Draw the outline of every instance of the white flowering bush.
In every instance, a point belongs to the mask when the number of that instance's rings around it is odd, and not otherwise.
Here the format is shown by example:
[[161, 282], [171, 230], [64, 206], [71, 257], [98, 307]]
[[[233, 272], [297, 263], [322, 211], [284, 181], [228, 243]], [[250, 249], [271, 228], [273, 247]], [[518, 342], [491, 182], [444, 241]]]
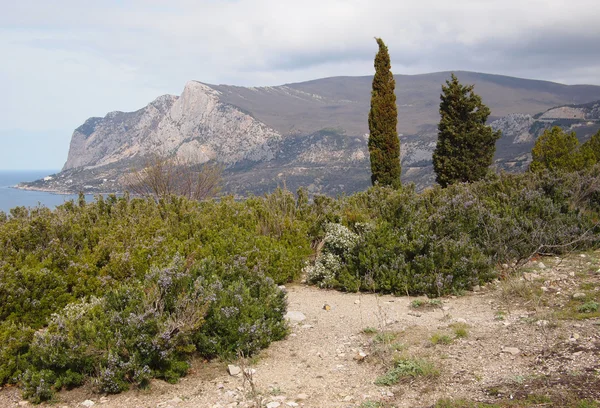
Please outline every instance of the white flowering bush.
[[339, 273], [344, 269], [345, 261], [360, 240], [360, 236], [341, 224], [330, 223], [325, 225], [325, 233], [323, 249], [317, 256], [313, 264], [307, 264], [303, 270], [309, 282], [324, 288], [335, 287]]
[[356, 246], [360, 237], [349, 229], [343, 225], [335, 223], [330, 223], [325, 225], [325, 248], [330, 252], [343, 257]]

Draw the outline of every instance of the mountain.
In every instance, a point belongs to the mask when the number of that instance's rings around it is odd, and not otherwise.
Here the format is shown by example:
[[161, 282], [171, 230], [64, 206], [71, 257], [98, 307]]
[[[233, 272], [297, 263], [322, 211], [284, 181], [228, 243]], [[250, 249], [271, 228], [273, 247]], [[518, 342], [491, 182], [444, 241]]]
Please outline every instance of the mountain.
[[[225, 164], [225, 191], [236, 194], [262, 193], [284, 184], [291, 190], [303, 185], [313, 192], [335, 194], [360, 190], [370, 185], [370, 175], [367, 146], [368, 132], [367, 116], [369, 108], [372, 77], [336, 77], [272, 87], [244, 87], [188, 82], [180, 96], [163, 95], [136, 112], [111, 112], [103, 118], [91, 118], [74, 131], [67, 161], [59, 174], [24, 186], [53, 191], [88, 192], [120, 191], [122, 174], [140, 166], [145, 155], [154, 154], [183, 156], [199, 162], [214, 161]], [[584, 139], [598, 124], [592, 101], [600, 100], [600, 86], [568, 85], [496, 75], [458, 71], [457, 76], [462, 83], [475, 85], [475, 90], [492, 110], [491, 125], [504, 131], [498, 143], [496, 162], [497, 167], [518, 171], [526, 167], [533, 142], [542, 129], [558, 121], [565, 126], [576, 127]], [[420, 189], [433, 183], [431, 155], [436, 144], [439, 100], [442, 85], [450, 76], [449, 71], [422, 75], [395, 75], [399, 118], [398, 129], [401, 140], [403, 181], [416, 183]]]

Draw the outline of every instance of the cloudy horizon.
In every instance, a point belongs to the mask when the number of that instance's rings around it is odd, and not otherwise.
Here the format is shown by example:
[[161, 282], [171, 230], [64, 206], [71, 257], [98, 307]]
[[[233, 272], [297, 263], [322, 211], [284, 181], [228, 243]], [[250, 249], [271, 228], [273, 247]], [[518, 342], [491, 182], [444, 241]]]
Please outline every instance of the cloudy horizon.
[[91, 2], [78, 0], [60, 0], [51, 3], [39, 0], [0, 0], [3, 12], [0, 16], [0, 52], [4, 59], [0, 67], [0, 86], [6, 95], [0, 103], [0, 168], [59, 168], [65, 160], [72, 131], [90, 116], [103, 116], [111, 110], [131, 111], [139, 109], [158, 96], [167, 93], [179, 95], [188, 80], [246, 86], [276, 85], [333, 76], [372, 75], [376, 46], [373, 36], [382, 37], [390, 49], [394, 74], [417, 74], [454, 70], [473, 71], [574, 84], [600, 84], [600, 26], [596, 22], [600, 7], [596, 0], [549, 1], [481, 0], [461, 0], [450, 3], [437, 0], [426, 0], [405, 4], [391, 0], [306, 0], [299, 2], [276, 0], [144, 0]]

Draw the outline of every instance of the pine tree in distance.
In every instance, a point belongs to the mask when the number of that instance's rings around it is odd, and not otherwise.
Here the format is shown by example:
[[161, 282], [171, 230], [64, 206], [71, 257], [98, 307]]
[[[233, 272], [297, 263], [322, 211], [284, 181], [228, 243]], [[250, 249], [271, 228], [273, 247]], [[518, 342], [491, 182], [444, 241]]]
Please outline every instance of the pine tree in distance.
[[395, 81], [391, 69], [390, 58], [387, 47], [380, 38], [376, 38], [379, 49], [374, 61], [375, 71], [372, 87], [371, 106], [368, 120], [370, 133], [368, 143], [372, 174], [371, 179], [373, 184], [378, 183], [399, 188], [401, 171], [400, 160], [400, 143], [397, 131], [397, 112], [395, 90]]
[[500, 130], [495, 132], [485, 124], [491, 112], [489, 108], [482, 103], [481, 97], [473, 92], [474, 85], [462, 86], [456, 76], [452, 74], [451, 80], [446, 81], [446, 86], [442, 85], [440, 109], [441, 120], [438, 126], [438, 140], [433, 155], [433, 164], [436, 175], [436, 181], [443, 187], [458, 182], [471, 182], [476, 181], [484, 177], [492, 163], [495, 150], [495, 144], [501, 134]]

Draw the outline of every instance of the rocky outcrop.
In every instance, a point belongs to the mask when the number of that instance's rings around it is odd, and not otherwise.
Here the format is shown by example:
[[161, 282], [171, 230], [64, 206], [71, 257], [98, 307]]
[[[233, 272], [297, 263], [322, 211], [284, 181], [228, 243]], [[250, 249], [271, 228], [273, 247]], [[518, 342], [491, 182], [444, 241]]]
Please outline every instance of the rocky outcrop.
[[529, 143], [533, 142], [536, 136], [530, 133], [530, 129], [536, 120], [531, 115], [517, 114], [511, 114], [492, 122], [490, 125], [495, 131], [499, 130], [502, 132], [502, 136], [511, 140], [513, 144]]
[[186, 85], [181, 97], [166, 95], [158, 98], [143, 109], [132, 113], [116, 112], [110, 113], [103, 118], [90, 118], [74, 132], [72, 139], [68, 158], [63, 170], [79, 168], [88, 169], [118, 163], [124, 163], [134, 158], [152, 154], [181, 156], [201, 163], [213, 160], [229, 165], [244, 161], [269, 161], [275, 157], [275, 147], [281, 139], [280, 134], [232, 105], [221, 103], [219, 99], [219, 92], [202, 83], [191, 81]]

